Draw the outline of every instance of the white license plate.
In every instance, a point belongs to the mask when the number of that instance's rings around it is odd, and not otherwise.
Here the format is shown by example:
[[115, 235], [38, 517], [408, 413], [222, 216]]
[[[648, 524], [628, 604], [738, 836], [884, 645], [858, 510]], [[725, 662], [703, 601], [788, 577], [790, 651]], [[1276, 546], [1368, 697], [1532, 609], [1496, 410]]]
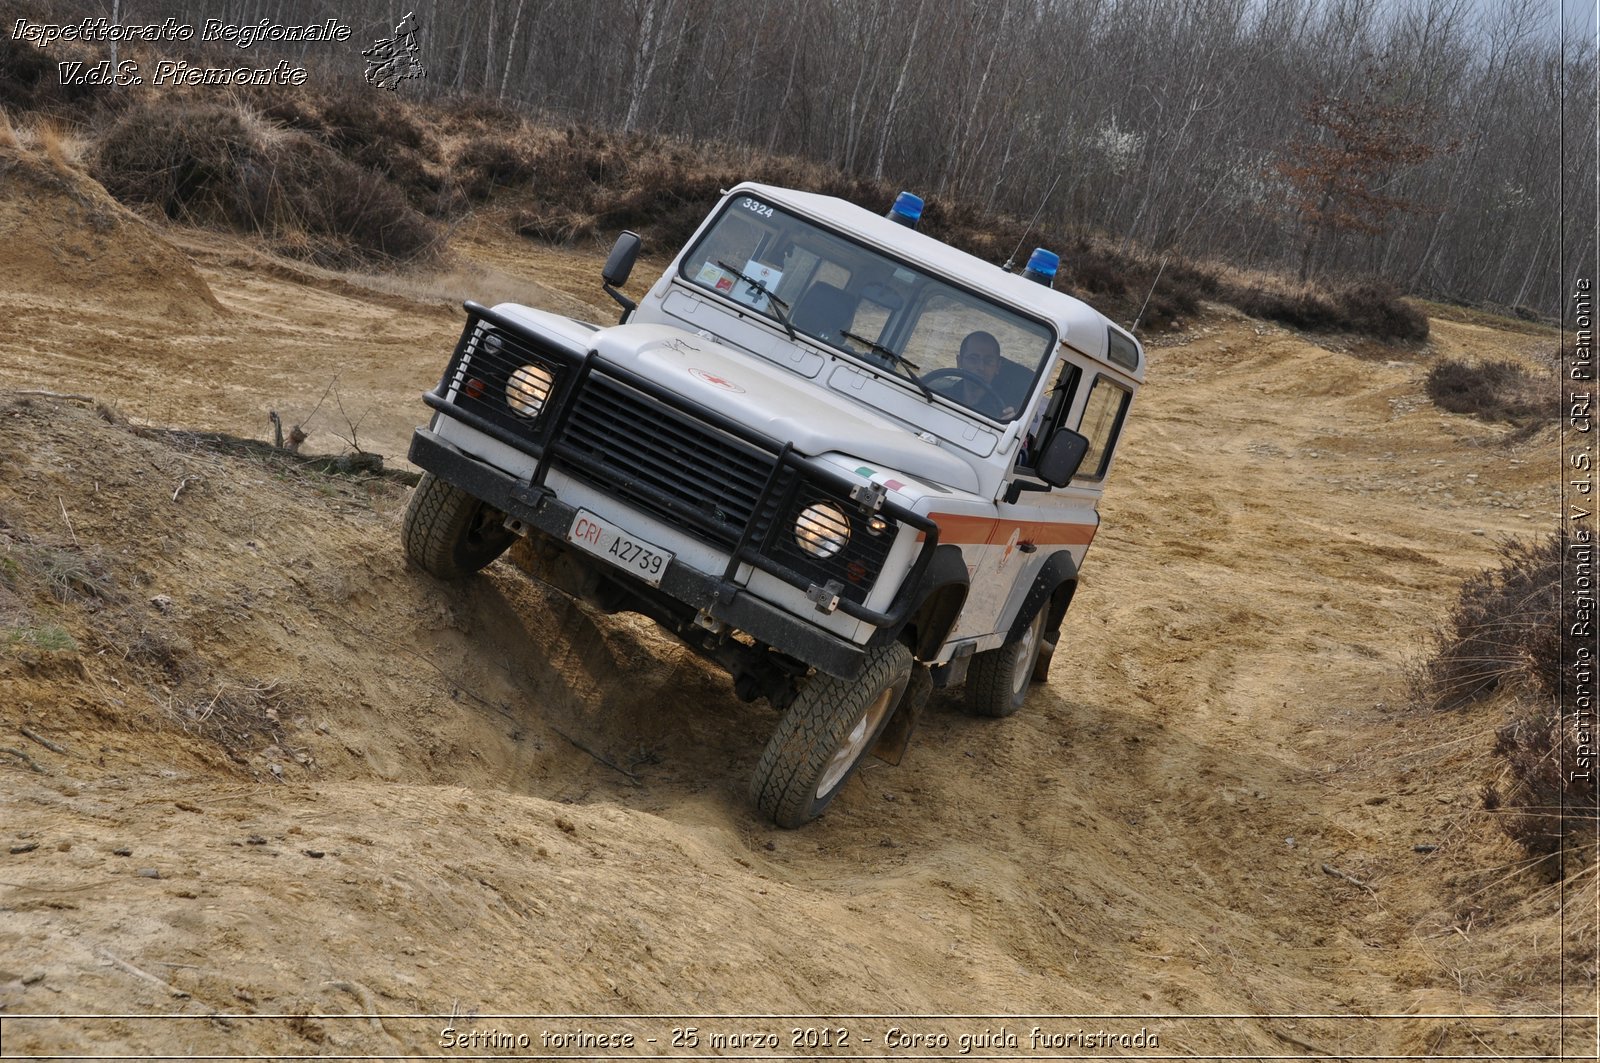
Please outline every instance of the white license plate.
[[674, 558], [673, 554], [642, 541], [611, 523], [585, 510], [579, 509], [567, 533], [567, 540], [586, 551], [630, 572], [653, 586], [658, 586], [668, 564]]

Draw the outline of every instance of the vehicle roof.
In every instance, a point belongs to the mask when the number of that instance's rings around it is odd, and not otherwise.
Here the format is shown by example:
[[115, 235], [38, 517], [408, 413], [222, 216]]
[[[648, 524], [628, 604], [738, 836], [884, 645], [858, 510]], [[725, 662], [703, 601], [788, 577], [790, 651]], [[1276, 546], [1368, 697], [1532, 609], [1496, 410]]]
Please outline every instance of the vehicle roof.
[[921, 232], [838, 198], [753, 182], [743, 182], [728, 191], [753, 193], [763, 199], [831, 222], [851, 234], [926, 269], [986, 293], [1052, 322], [1065, 343], [1141, 383], [1144, 377], [1145, 359], [1142, 345], [1134, 341], [1140, 354], [1136, 370], [1108, 363], [1108, 328], [1115, 328], [1131, 338], [1131, 334], [1085, 302], [962, 251]]

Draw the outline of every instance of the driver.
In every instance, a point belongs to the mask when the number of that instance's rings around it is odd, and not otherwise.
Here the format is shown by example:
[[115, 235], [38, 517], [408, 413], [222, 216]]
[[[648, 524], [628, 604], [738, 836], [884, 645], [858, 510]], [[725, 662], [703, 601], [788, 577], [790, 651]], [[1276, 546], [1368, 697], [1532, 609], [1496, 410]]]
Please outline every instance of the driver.
[[[970, 407], [979, 408], [1005, 402], [999, 392], [999, 379], [1003, 362], [999, 341], [990, 332], [978, 330], [968, 334], [961, 342], [957, 362], [958, 368], [982, 380], [987, 388], [971, 380], [959, 382], [952, 397]], [[1000, 415], [1003, 420], [1015, 417], [1015, 406], [1005, 405]]]

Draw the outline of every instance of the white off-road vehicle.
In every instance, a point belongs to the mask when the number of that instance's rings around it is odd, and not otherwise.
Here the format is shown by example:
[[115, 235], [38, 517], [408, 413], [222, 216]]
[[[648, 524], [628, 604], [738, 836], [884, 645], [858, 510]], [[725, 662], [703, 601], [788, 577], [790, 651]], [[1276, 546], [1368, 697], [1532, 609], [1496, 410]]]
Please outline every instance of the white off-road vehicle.
[[644, 613], [731, 673], [738, 697], [764, 697], [784, 714], [756, 767], [751, 793], [762, 814], [789, 828], [820, 816], [868, 753], [898, 764], [930, 688], [965, 683], [966, 706], [982, 716], [1010, 716], [1045, 676], [1098, 519], [1097, 505], [1132, 398], [1144, 376], [1144, 352], [1132, 336], [1084, 303], [1050, 287], [1055, 257], [1041, 251], [1016, 275], [914, 230], [921, 202], [904, 194], [884, 217], [830, 197], [750, 183], [733, 188], [637, 305], [621, 292], [638, 254], [639, 237], [623, 233], [602, 272], [606, 291], [625, 308], [620, 323], [607, 328], [515, 304], [465, 305], [469, 319], [437, 389], [424, 395], [434, 417], [415, 433], [409, 458], [425, 471], [404, 518], [405, 550], [428, 573], [454, 579], [481, 569], [523, 536], [516, 559], [527, 572], [601, 610]]

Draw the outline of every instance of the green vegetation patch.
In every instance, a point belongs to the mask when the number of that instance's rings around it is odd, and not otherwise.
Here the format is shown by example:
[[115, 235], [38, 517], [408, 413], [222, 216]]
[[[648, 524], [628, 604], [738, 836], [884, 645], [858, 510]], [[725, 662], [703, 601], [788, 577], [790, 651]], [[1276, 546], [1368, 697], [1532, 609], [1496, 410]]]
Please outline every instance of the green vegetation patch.
[[46, 651], [76, 651], [78, 647], [71, 634], [57, 624], [47, 624], [13, 626], [0, 628], [0, 640], [10, 652], [24, 646]]

